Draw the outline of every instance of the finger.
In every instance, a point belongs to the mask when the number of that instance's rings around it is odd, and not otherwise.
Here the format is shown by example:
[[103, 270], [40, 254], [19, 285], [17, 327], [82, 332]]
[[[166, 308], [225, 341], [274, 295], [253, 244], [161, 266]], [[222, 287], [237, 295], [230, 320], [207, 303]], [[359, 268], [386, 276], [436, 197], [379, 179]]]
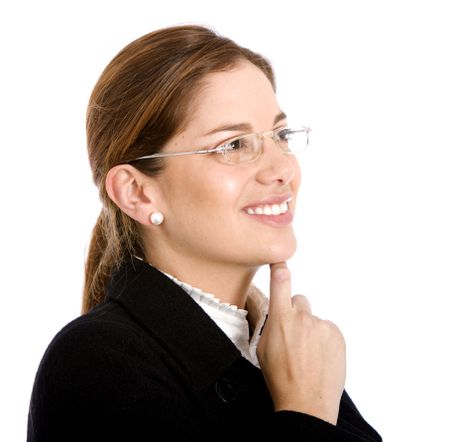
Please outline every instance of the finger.
[[290, 272], [285, 262], [272, 264], [270, 266], [271, 271], [270, 280], [270, 293], [269, 312], [276, 315], [282, 314], [292, 309], [291, 298], [291, 277]]
[[303, 295], [296, 295], [292, 297], [292, 306], [298, 311], [302, 310], [307, 312], [312, 315], [311, 307], [310, 303], [307, 297]]

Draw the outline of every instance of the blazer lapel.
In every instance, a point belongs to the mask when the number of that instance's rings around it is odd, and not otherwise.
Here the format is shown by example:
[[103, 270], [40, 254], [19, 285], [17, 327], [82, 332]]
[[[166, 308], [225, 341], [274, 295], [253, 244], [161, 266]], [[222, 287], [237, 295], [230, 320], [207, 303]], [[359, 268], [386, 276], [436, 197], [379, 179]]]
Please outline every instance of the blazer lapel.
[[198, 391], [206, 388], [220, 377], [234, 362], [241, 357], [240, 352], [216, 324], [184, 290], [155, 268], [136, 258], [132, 258], [121, 266], [111, 279], [108, 289], [108, 298], [120, 304], [142, 328], [146, 330], [175, 360], [188, 378], [192, 388]]

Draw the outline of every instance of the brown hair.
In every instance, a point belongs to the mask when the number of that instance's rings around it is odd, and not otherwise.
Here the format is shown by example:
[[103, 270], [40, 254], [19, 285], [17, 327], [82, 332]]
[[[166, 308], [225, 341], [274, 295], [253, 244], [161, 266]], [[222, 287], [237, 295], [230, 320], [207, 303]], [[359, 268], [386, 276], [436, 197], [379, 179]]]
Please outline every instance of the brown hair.
[[[98, 188], [103, 207], [93, 231], [86, 261], [85, 278], [82, 311], [87, 312], [101, 302], [105, 296], [105, 286], [115, 268], [129, 255], [144, 257], [144, 248], [135, 222], [117, 207], [108, 196], [105, 187], [105, 180], [108, 172], [114, 165], [131, 162], [135, 158], [160, 151], [169, 140], [186, 126], [190, 109], [206, 75], [213, 72], [229, 70], [242, 60], [247, 60], [262, 70], [275, 88], [274, 75], [270, 64], [266, 59], [205, 27], [189, 25], [166, 28], [148, 34], [132, 42], [116, 55], [102, 73], [91, 95], [87, 113], [87, 135], [88, 153], [94, 181]], [[160, 158], [131, 163], [145, 174], [152, 175], [160, 173], [165, 165]]]

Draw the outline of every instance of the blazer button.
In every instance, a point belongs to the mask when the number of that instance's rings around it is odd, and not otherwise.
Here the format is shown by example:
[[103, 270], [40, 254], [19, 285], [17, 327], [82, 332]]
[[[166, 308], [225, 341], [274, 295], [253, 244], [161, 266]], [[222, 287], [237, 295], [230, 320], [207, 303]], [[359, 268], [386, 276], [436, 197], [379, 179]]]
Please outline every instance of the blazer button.
[[219, 397], [226, 403], [230, 403], [237, 399], [237, 393], [236, 391], [227, 379], [221, 379], [217, 381], [215, 385], [215, 389]]

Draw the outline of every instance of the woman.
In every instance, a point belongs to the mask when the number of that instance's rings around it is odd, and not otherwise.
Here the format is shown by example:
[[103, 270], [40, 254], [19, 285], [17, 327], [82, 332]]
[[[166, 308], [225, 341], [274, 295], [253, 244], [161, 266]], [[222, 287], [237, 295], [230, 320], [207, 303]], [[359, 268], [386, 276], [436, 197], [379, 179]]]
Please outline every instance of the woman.
[[[28, 441], [107, 440], [256, 440], [379, 441], [379, 435], [365, 422], [345, 391], [345, 341], [336, 325], [313, 316], [306, 297], [290, 295], [290, 275], [285, 263], [297, 248], [292, 223], [300, 180], [300, 168], [293, 153], [307, 145], [309, 129], [290, 125], [276, 98], [274, 76], [270, 65], [264, 58], [201, 26], [181, 26], [155, 31], [131, 43], [115, 57], [102, 74], [92, 94], [87, 115], [88, 150], [94, 178], [104, 205], [92, 235], [86, 269], [83, 315], [63, 328], [52, 341], [39, 367], [30, 404]], [[262, 265], [271, 264], [270, 302], [251, 283], [255, 271]]]

